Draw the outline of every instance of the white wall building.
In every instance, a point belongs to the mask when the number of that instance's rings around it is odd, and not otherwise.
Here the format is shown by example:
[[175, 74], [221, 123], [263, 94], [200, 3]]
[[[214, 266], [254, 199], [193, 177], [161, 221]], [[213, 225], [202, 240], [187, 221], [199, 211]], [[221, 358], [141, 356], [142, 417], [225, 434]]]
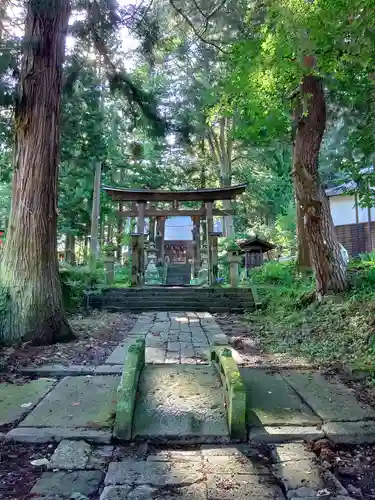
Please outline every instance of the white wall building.
[[360, 207], [358, 203], [358, 198], [356, 194], [352, 194], [357, 188], [357, 184], [353, 181], [333, 188], [327, 189], [326, 193], [329, 198], [330, 207], [333, 220], [339, 241], [348, 251], [352, 257], [360, 253], [372, 251], [375, 247], [375, 207]]

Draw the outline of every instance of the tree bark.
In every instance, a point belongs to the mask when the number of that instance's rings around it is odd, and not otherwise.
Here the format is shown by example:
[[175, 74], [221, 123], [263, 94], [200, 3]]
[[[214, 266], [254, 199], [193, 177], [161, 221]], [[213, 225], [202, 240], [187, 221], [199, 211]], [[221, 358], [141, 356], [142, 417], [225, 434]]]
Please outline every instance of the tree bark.
[[[119, 214], [117, 221], [116, 243], [116, 258], [119, 263], [121, 263], [122, 259], [122, 242], [124, 234], [124, 217], [120, 215]], [[123, 203], [119, 202], [119, 212], [123, 211]]]
[[26, 339], [38, 344], [46, 344], [71, 338], [72, 332], [64, 314], [60, 281], [58, 273], [57, 242], [57, 187], [62, 69], [69, 14], [69, 0], [46, 0], [40, 3], [33, 0], [28, 2], [22, 64], [15, 113], [15, 138], [13, 183], [11, 212], [5, 247], [0, 269], [0, 342], [12, 345]]
[[95, 163], [95, 171], [94, 178], [93, 195], [90, 236], [91, 234], [90, 243], [90, 250], [89, 267], [91, 272], [95, 271], [96, 267], [97, 260], [99, 256], [99, 229], [100, 207], [100, 194], [101, 178], [102, 166], [100, 160]]
[[[234, 229], [234, 218], [232, 214], [223, 217], [223, 233], [225, 237], [234, 237], [235, 232]], [[227, 210], [231, 211], [233, 207], [232, 205], [232, 201], [230, 200], [223, 200], [223, 207], [224, 211]], [[230, 187], [231, 185], [231, 177], [227, 178], [224, 178], [222, 183], [222, 187]]]
[[72, 234], [68, 233], [67, 235], [66, 233], [65, 246], [65, 261], [69, 264], [74, 265], [76, 264], [75, 251], [75, 236]]
[[306, 270], [311, 268], [311, 263], [309, 245], [305, 227], [304, 222], [304, 216], [302, 212], [301, 206], [296, 198], [296, 222], [297, 244], [297, 255], [296, 266], [301, 270]]
[[297, 110], [298, 122], [296, 131], [293, 164], [293, 175], [297, 201], [301, 207], [312, 264], [316, 279], [316, 290], [318, 299], [331, 290], [335, 292], [343, 291], [347, 286], [345, 265], [342, 258], [339, 244], [336, 236], [329, 205], [328, 199], [321, 185], [318, 170], [318, 160], [321, 143], [326, 123], [326, 111], [324, 91], [321, 79], [317, 76], [308, 75], [303, 78], [300, 88]]

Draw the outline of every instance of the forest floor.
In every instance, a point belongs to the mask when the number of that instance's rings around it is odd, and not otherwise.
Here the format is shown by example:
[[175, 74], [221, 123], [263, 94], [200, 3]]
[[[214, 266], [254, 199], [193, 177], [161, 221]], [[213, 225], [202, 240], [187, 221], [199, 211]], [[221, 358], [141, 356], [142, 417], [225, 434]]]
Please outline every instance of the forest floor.
[[94, 310], [89, 315], [75, 314], [68, 318], [76, 337], [72, 342], [60, 343], [47, 346], [33, 346], [26, 342], [18, 347], [0, 347], [0, 382], [11, 382], [18, 376], [18, 372], [21, 367], [49, 364], [72, 365], [100, 365], [109, 355], [134, 325], [136, 320], [136, 315], [129, 313], [117, 314]]

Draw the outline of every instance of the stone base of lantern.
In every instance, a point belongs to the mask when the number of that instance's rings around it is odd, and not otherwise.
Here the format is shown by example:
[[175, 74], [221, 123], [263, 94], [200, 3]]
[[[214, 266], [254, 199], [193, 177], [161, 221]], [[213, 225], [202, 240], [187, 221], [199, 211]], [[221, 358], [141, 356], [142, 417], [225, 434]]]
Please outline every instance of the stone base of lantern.
[[209, 278], [208, 273], [208, 269], [206, 268], [201, 268], [198, 273], [197, 284], [201, 286], [208, 286]]
[[160, 274], [155, 264], [149, 264], [146, 270], [145, 275], [145, 284], [148, 285], [160, 285], [161, 283]]

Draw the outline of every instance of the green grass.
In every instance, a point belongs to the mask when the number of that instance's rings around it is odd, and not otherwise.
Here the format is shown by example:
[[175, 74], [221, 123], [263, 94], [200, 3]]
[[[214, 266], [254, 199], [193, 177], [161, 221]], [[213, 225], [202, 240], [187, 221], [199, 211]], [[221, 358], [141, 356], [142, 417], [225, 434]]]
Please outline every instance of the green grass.
[[252, 272], [250, 282], [255, 287], [262, 302], [262, 308], [246, 316], [256, 327], [263, 345], [269, 352], [281, 352], [306, 357], [315, 362], [329, 363], [337, 360], [375, 367], [375, 253], [364, 255], [350, 263], [348, 271], [349, 287], [346, 293], [326, 297], [322, 303], [317, 303], [314, 299], [314, 280], [312, 274], [304, 274], [297, 271], [293, 262], [282, 263], [270, 262]]

